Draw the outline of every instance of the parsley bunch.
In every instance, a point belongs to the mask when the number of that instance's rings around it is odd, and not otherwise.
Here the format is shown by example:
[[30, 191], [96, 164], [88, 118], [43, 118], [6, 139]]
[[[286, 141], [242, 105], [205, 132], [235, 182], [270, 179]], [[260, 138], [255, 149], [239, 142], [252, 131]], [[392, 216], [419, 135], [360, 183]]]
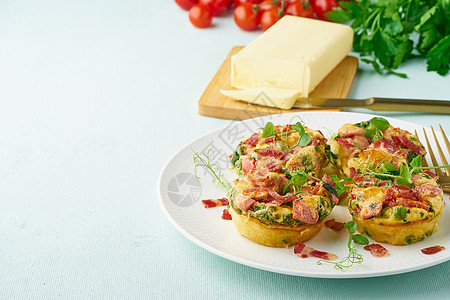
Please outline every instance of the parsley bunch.
[[380, 73], [385, 72], [394, 74], [405, 78], [407, 74], [399, 73], [394, 71], [404, 62], [414, 57], [424, 57], [427, 62], [427, 71], [434, 71], [443, 76], [449, 73], [450, 67], [450, 0], [365, 0], [357, 1], [352, 0], [348, 2], [339, 2], [341, 6], [328, 13], [327, 17], [337, 22], [345, 23], [350, 22], [354, 32], [354, 39], [353, 50], [360, 53], [363, 61], [372, 65], [376, 72]]

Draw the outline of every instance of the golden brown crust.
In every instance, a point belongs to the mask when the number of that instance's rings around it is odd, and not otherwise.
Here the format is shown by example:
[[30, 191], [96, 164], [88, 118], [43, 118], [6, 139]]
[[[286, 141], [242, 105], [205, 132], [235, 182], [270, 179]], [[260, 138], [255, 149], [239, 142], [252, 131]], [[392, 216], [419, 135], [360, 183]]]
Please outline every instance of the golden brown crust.
[[[423, 220], [402, 224], [384, 224], [369, 218], [370, 219], [362, 219], [358, 214], [352, 214], [353, 219], [357, 224], [358, 231], [368, 236], [379, 243], [383, 243], [385, 242], [392, 245], [408, 245], [412, 243], [420, 241], [430, 236], [439, 229], [439, 223], [442, 212], [441, 210], [440, 213], [431, 219]], [[352, 213], [351, 208], [350, 211]]]
[[243, 214], [237, 214], [231, 206], [228, 210], [232, 216], [232, 220], [239, 234], [262, 245], [281, 248], [288, 247], [297, 243], [306, 241], [317, 235], [324, 225], [325, 219], [313, 225], [298, 225], [294, 227], [278, 225], [271, 225], [265, 224], [253, 217]]

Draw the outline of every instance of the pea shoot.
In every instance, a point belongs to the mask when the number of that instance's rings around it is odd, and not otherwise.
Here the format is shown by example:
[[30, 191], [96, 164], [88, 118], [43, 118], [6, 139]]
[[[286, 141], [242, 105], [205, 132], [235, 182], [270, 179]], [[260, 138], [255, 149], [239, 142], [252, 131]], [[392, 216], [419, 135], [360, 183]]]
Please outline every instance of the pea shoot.
[[337, 262], [330, 261], [326, 260], [321, 260], [317, 261], [318, 266], [323, 264], [321, 263], [328, 263], [333, 264], [335, 269], [344, 272], [346, 271], [355, 264], [363, 263], [363, 257], [359, 254], [355, 248], [356, 245], [368, 245], [369, 243], [368, 238], [365, 236], [360, 234], [356, 234], [357, 226], [356, 222], [352, 220], [344, 224], [344, 227], [348, 229], [349, 235], [349, 239], [347, 244], [348, 250], [348, 254], [345, 258], [344, 256], [341, 261]]
[[205, 167], [214, 175], [218, 182], [218, 185], [224, 188], [228, 191], [231, 189], [231, 183], [227, 181], [224, 177], [220, 172], [219, 167], [215, 164], [210, 162], [210, 156], [214, 154], [214, 150], [210, 149], [205, 153], [200, 154], [194, 150], [190, 149], [194, 152], [193, 158], [194, 162], [194, 174], [197, 179], [201, 179], [200, 178], [197, 173], [198, 166], [199, 167]]
[[[311, 141], [311, 137], [305, 130], [303, 126], [300, 121], [297, 122], [290, 127], [293, 129], [278, 133], [274, 125], [271, 121], [267, 122], [262, 130], [262, 137], [265, 138], [273, 136], [275, 138], [275, 142], [279, 137], [280, 150], [286, 151], [291, 150], [298, 146], [306, 147]], [[300, 135], [295, 145], [289, 147], [289, 139], [293, 139], [287, 135], [291, 133], [296, 133], [296, 132]]]
[[437, 166], [433, 167], [422, 167], [422, 157], [423, 156], [419, 155], [412, 159], [409, 165], [402, 165], [399, 170], [391, 163], [381, 163], [378, 167], [373, 167], [363, 173], [363, 176], [372, 176], [382, 178], [386, 178], [390, 179], [395, 180], [398, 185], [413, 188], [413, 184], [412, 177], [413, 174], [419, 174], [422, 170], [426, 170], [444, 168], [450, 167], [450, 165]]

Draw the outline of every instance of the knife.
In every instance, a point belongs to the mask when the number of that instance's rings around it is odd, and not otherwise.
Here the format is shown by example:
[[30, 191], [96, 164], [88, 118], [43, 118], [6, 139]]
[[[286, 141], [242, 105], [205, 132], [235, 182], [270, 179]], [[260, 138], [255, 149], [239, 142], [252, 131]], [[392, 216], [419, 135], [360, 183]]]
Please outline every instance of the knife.
[[364, 99], [352, 99], [330, 98], [322, 98], [311, 97], [305, 98], [297, 99], [293, 107], [305, 109], [312, 108], [365, 108], [376, 111], [403, 111], [418, 112], [431, 113], [450, 114], [450, 100], [430, 100], [408, 99], [380, 98], [375, 97]]

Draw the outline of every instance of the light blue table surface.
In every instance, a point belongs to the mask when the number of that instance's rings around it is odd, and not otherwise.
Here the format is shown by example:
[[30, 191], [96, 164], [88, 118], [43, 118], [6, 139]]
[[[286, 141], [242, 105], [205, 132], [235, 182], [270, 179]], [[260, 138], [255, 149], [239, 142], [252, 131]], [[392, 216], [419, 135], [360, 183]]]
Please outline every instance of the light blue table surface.
[[[364, 279], [323, 279], [289, 276], [256, 269], [230, 261], [206, 251], [185, 238], [169, 223], [158, 204], [156, 188], [158, 176], [164, 164], [181, 147], [206, 133], [228, 125], [231, 121], [197, 115], [197, 101], [231, 48], [236, 45], [247, 45], [261, 32], [243, 32], [236, 27], [230, 15], [214, 19], [214, 27], [204, 30], [195, 29], [189, 22], [187, 13], [177, 7], [173, 1], [138, 0], [122, 1], [14, 1], [2, 0], [0, 7], [0, 299], [200, 299], [216, 298], [279, 299], [412, 299], [443, 299], [450, 294], [450, 262], [406, 274]], [[409, 79], [378, 75], [361, 63], [350, 97], [361, 98], [372, 96], [435, 99], [450, 99], [450, 78], [427, 72], [425, 62], [417, 58], [398, 70], [409, 74]], [[450, 115], [390, 112], [381, 114], [427, 126], [441, 124], [450, 134]]]

